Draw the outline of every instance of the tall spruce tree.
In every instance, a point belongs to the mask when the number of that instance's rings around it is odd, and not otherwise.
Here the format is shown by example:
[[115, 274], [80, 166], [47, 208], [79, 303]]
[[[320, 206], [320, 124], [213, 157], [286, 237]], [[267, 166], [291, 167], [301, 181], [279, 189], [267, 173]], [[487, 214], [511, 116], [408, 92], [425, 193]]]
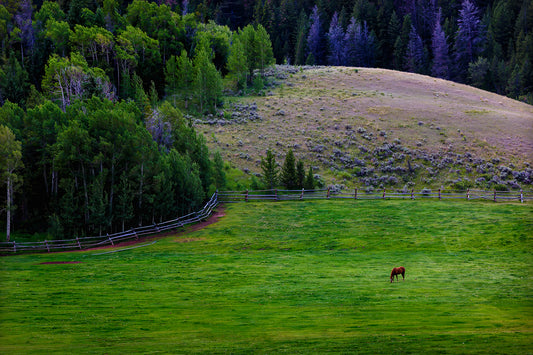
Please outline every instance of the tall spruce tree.
[[449, 51], [445, 33], [441, 25], [441, 11], [439, 8], [435, 22], [434, 31], [433, 29], [432, 38], [433, 61], [432, 68], [432, 75], [439, 78], [448, 79], [449, 77], [449, 63], [450, 65]]
[[338, 15], [336, 11], [332, 18], [330, 25], [329, 31], [327, 35], [329, 47], [328, 63], [329, 65], [338, 66], [343, 64], [343, 58], [344, 36], [344, 32], [338, 20]]
[[418, 73], [423, 73], [425, 64], [425, 55], [423, 43], [421, 38], [417, 32], [414, 26], [412, 26], [407, 47], [406, 59], [405, 60], [406, 64], [406, 68], [409, 72]]
[[266, 153], [266, 159], [261, 158], [262, 179], [265, 187], [269, 189], [273, 189], [277, 186], [278, 182], [278, 168], [273, 152], [269, 149]]
[[299, 160], [297, 164], [296, 165], [296, 172], [297, 184], [297, 188], [300, 189], [304, 187], [305, 177], [305, 169], [303, 161]]
[[323, 42], [322, 25], [318, 8], [319, 7], [315, 5], [315, 6], [310, 17], [310, 29], [307, 37], [308, 55], [306, 62], [311, 65], [318, 64], [322, 64], [323, 50]]
[[301, 65], [305, 64], [306, 56], [306, 35], [308, 27], [307, 23], [308, 21], [307, 16], [302, 8], [299, 16], [297, 25], [296, 34], [295, 48], [294, 52], [295, 58], [295, 65]]
[[291, 148], [286, 155], [284, 163], [282, 167], [280, 180], [281, 180], [282, 185], [286, 187], [286, 189], [291, 190], [298, 188], [298, 179], [296, 171], [296, 163], [293, 151]]
[[304, 188], [307, 190], [313, 190], [315, 187], [315, 180], [312, 167], [309, 167], [308, 173], [307, 173], [304, 184]]
[[480, 18], [478, 9], [472, 1], [468, 0], [464, 0], [460, 12], [459, 10], [458, 29], [456, 34], [455, 47], [455, 79], [462, 82], [466, 81], [469, 63], [474, 62], [478, 54], [480, 53], [483, 36]]

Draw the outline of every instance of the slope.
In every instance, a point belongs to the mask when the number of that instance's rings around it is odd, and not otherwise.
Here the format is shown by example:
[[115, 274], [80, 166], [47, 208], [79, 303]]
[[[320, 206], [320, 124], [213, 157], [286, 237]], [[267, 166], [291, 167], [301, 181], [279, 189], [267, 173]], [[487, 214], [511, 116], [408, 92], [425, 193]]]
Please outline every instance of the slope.
[[[382, 69], [333, 67], [301, 68], [277, 67], [272, 74], [279, 85], [263, 96], [241, 98], [235, 103], [226, 104], [226, 111], [220, 119], [208, 120], [209, 124], [197, 122], [198, 130], [204, 133], [211, 149], [220, 150], [225, 160], [241, 170], [256, 174], [260, 173], [260, 160], [268, 149], [272, 148], [281, 164], [287, 151], [292, 148], [296, 156], [314, 169], [326, 183], [353, 185], [403, 187], [417, 185], [432, 186], [449, 185], [486, 188], [516, 188], [531, 185], [533, 175], [529, 167], [533, 156], [533, 107], [505, 97], [468, 86], [426, 76]], [[240, 119], [251, 107], [262, 118], [250, 121]]]

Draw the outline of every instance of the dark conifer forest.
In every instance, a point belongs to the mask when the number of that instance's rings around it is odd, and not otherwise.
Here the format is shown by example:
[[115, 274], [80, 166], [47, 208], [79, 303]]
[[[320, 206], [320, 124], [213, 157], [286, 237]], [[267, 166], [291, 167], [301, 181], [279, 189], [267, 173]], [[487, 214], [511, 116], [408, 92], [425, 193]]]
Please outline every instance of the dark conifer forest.
[[0, 197], [2, 223], [7, 223], [7, 240], [11, 223], [27, 233], [45, 233], [56, 238], [110, 233], [171, 218], [198, 209], [208, 196], [225, 185], [224, 165], [218, 152], [209, 152], [204, 137], [196, 132], [192, 123], [193, 117], [216, 112], [224, 105], [224, 95], [241, 95], [263, 86], [265, 69], [273, 64], [380, 67], [429, 75], [471, 85], [533, 104], [533, 0], [354, 0], [313, 1], [273, 0], [213, 1], [77, 0], [44, 1], [38, 0], [2, 0], [0, 4], [0, 160], [2, 193]]

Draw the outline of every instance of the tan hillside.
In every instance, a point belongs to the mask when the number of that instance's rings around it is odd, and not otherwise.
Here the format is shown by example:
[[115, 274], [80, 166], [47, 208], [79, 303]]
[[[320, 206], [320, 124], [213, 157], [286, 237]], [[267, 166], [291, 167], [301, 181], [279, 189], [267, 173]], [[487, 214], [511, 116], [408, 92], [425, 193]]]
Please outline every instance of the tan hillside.
[[[433, 185], [462, 177], [473, 181], [481, 174], [487, 180], [498, 171], [477, 168], [480, 164], [491, 163], [495, 169], [503, 165], [519, 171], [527, 168], [533, 157], [533, 106], [468, 86], [420, 75], [381, 69], [333, 67], [322, 67], [285, 74], [285, 80], [265, 96], [246, 97], [237, 102], [241, 105], [226, 104], [225, 116], [241, 117], [237, 111], [256, 106], [256, 112], [263, 119], [239, 123], [237, 119], [219, 119], [217, 124], [198, 124], [198, 128], [205, 136], [211, 149], [218, 149], [224, 158], [237, 167], [257, 174], [261, 171], [259, 162], [268, 147], [278, 154], [278, 162], [282, 163], [285, 154], [291, 147], [297, 158], [314, 167], [327, 183], [343, 181], [346, 185], [360, 184], [364, 176], [379, 176], [392, 171], [399, 179], [391, 185], [401, 186], [407, 182]], [[404, 166], [421, 161], [418, 172], [414, 174], [409, 165], [409, 177], [402, 171], [379, 168], [388, 158], [390, 166]], [[440, 174], [423, 170], [433, 166], [421, 162], [433, 159], [438, 160], [447, 156], [456, 160], [445, 166], [434, 164]], [[361, 167], [375, 169], [370, 173], [360, 173]]]

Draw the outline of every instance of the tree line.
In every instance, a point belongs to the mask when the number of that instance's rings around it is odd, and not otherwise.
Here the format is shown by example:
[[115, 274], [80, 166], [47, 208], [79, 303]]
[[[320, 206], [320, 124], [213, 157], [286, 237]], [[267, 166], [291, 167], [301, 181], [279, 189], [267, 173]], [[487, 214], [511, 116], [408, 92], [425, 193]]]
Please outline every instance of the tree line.
[[533, 0], [329, 0], [306, 0], [302, 1], [280, 0], [237, 1], [227, 0], [208, 2], [191, 0], [187, 2], [187, 7], [201, 13], [203, 17], [216, 19], [219, 23], [237, 27], [251, 23], [262, 24], [271, 36], [274, 56], [279, 64], [285, 62], [298, 65], [309, 64], [371, 66], [420, 73], [468, 84], [528, 102], [533, 103], [533, 12]]
[[94, 95], [111, 100], [133, 100], [143, 111], [148, 105], [170, 96], [178, 107], [201, 114], [214, 110], [222, 104], [222, 89], [242, 89], [252, 82], [255, 69], [260, 72], [274, 61], [270, 37], [261, 24], [249, 24], [234, 31], [213, 21], [202, 22], [199, 14], [182, 12], [178, 6], [162, 4], [141, 0], [128, 1], [106, 0], [100, 2], [77, 0], [53, 2], [24, 0], [20, 1], [9, 0], [0, 4], [0, 35], [2, 39], [0, 57], [0, 104], [10, 101], [24, 108], [32, 108], [47, 99], [57, 103], [63, 110], [75, 100], [89, 98]]
[[121, 101], [116, 103], [96, 97], [85, 100], [72, 102], [64, 111], [50, 100], [25, 112], [16, 104], [8, 102], [0, 108], [0, 160], [3, 182], [7, 184], [7, 198], [2, 200], [6, 206], [8, 229], [13, 210], [16, 214], [15, 224], [28, 232], [45, 232], [56, 238], [63, 237], [98, 235], [124, 230], [133, 227], [162, 221], [197, 210], [209, 193], [225, 185], [225, 175], [220, 154], [210, 155], [203, 136], [198, 134], [178, 110], [167, 102], [152, 110], [145, 118], [134, 102]]

